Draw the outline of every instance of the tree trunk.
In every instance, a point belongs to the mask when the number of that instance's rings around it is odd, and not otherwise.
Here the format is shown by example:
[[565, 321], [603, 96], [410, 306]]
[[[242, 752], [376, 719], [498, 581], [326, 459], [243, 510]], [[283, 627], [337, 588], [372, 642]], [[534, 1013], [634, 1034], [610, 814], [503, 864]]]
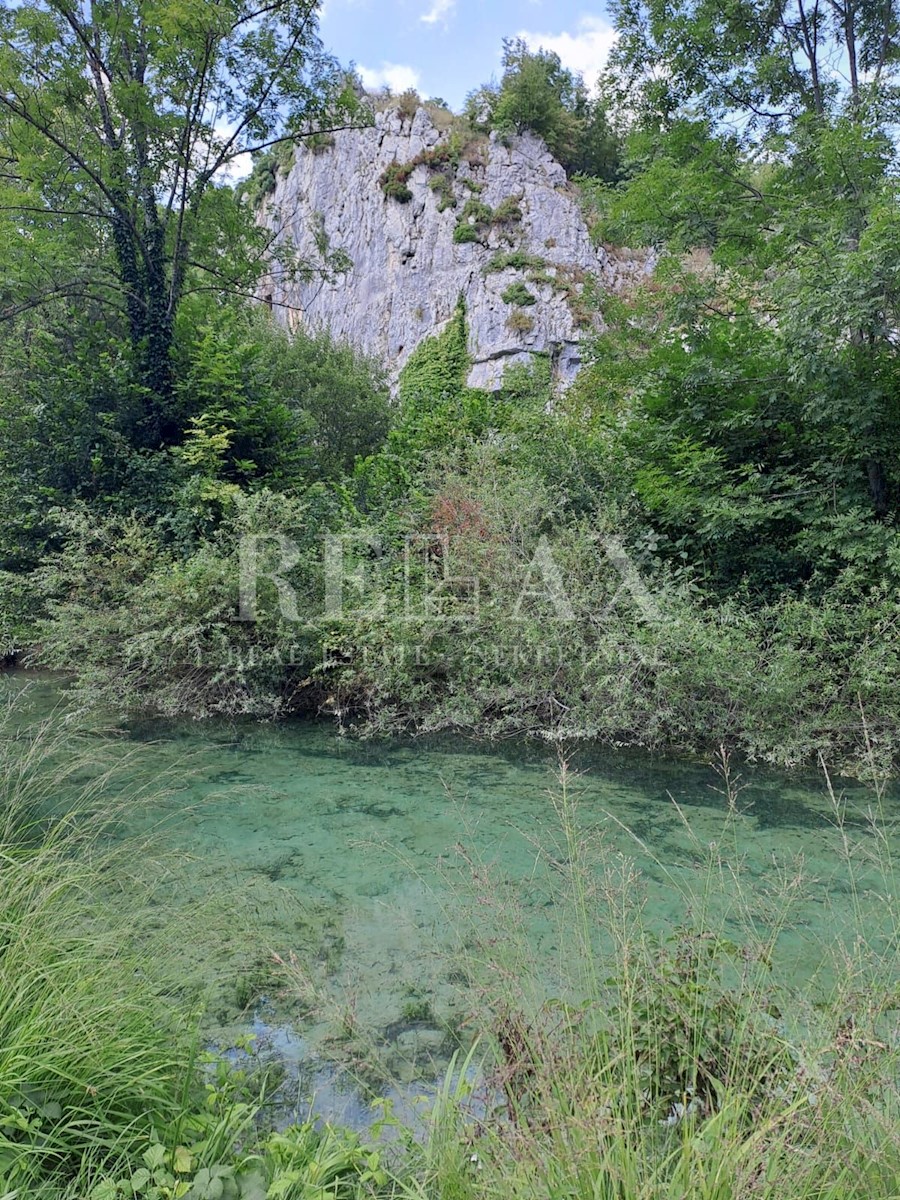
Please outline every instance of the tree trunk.
[[880, 519], [887, 517], [889, 510], [888, 487], [884, 469], [881, 463], [875, 460], [868, 460], [866, 467], [870, 492], [876, 515]]

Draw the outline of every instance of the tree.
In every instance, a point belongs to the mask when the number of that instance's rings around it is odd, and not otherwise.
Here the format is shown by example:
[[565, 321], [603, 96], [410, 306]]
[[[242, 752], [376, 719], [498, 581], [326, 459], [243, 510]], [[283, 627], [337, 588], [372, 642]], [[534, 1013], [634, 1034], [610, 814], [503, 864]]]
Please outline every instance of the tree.
[[[600, 352], [625, 379], [619, 401], [627, 410], [639, 492], [677, 555], [703, 566], [704, 577], [729, 590], [743, 577], [765, 586], [836, 575], [871, 581], [896, 570], [900, 508], [900, 414], [896, 402], [900, 371], [896, 331], [900, 326], [900, 218], [896, 202], [900, 166], [892, 127], [896, 114], [895, 4], [741, 0], [724, 5], [698, 0], [618, 4], [619, 38], [607, 86], [631, 105], [637, 121], [628, 149], [629, 180], [608, 205], [607, 234], [629, 244], [654, 245], [662, 265], [649, 296], [621, 315], [617, 332]], [[643, 346], [633, 344], [643, 304]]]
[[573, 153], [576, 134], [574, 110], [582, 82], [563, 66], [557, 54], [542, 50], [533, 53], [522, 39], [506, 39], [504, 43], [503, 63], [504, 73], [499, 96], [494, 112], [494, 123], [497, 128], [507, 128], [519, 133], [530, 130], [542, 137], [550, 150], [563, 161]]
[[503, 78], [499, 85], [485, 85], [470, 94], [466, 104], [466, 114], [477, 127], [496, 129], [500, 133], [534, 132], [545, 141], [550, 151], [569, 172], [586, 174], [608, 180], [617, 178], [620, 162], [620, 142], [610, 123], [604, 102], [589, 95], [581, 76], [565, 68], [557, 54], [544, 50], [532, 51], [523, 39], [506, 39], [503, 44]]
[[27, 0], [0, 13], [0, 141], [2, 238], [8, 267], [0, 291], [0, 315], [8, 319], [54, 296], [101, 303], [106, 312], [123, 317], [137, 377], [146, 392], [144, 410], [131, 435], [136, 444], [152, 448], [178, 439], [180, 428], [175, 409], [171, 354], [178, 306], [191, 288], [248, 294], [263, 260], [262, 236], [223, 184], [236, 160], [267, 147], [344, 126], [361, 114], [355, 90], [317, 39], [317, 0]]
[[693, 105], [721, 120], [731, 116], [745, 138], [790, 129], [801, 113], [823, 117], [848, 106], [857, 111], [876, 95], [887, 99], [897, 62], [900, 27], [896, 0], [726, 0], [614, 0], [613, 13], [619, 37], [610, 58], [620, 97], [652, 124], [680, 117]]

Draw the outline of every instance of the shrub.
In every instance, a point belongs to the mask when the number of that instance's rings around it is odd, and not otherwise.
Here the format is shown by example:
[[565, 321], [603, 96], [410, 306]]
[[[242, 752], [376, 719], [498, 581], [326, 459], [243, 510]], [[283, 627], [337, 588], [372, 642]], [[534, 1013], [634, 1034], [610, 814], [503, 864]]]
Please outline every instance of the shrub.
[[429, 186], [438, 196], [438, 211], [443, 212], [450, 208], [456, 208], [457, 200], [453, 188], [453, 180], [446, 174], [440, 171], [430, 177]]
[[[260, 365], [265, 387], [291, 411], [298, 425], [302, 470], [292, 482], [304, 485], [314, 481], [336, 481], [351, 473], [357, 459], [374, 453], [383, 442], [390, 428], [391, 400], [382, 365], [364, 357], [348, 345], [336, 342], [325, 332], [311, 333], [301, 329], [290, 335], [267, 319], [259, 336], [262, 344]], [[267, 482], [277, 484], [285, 482], [269, 475]]]
[[485, 273], [494, 273], [509, 269], [520, 270], [524, 271], [529, 270], [543, 272], [547, 265], [546, 261], [538, 256], [533, 255], [521, 250], [494, 253], [485, 268]]
[[535, 327], [535, 319], [520, 308], [516, 308], [516, 310], [509, 315], [506, 322], [506, 326], [512, 333], [531, 333]]
[[[293, 166], [295, 159], [295, 146], [292, 140], [285, 140], [268, 150], [260, 153], [254, 157], [251, 175], [237, 187], [238, 195], [253, 208], [258, 207], [264, 198], [275, 191], [279, 175], [287, 175]], [[326, 134], [315, 134], [308, 140], [311, 145], [319, 138], [327, 138], [331, 136]]]
[[413, 193], [407, 184], [413, 169], [410, 164], [401, 164], [395, 161], [386, 168], [380, 178], [380, 186], [386, 198], [395, 200], [402, 204], [409, 203], [413, 197]]
[[[214, 534], [186, 555], [173, 550], [161, 529], [148, 528], [132, 518], [99, 520], [83, 508], [58, 514], [61, 548], [33, 578], [37, 596], [46, 597], [46, 616], [39, 628], [41, 662], [62, 669], [78, 668], [77, 693], [86, 703], [101, 702], [118, 711], [133, 710], [161, 716], [255, 715], [265, 717], [303, 707], [320, 647], [316, 624], [325, 612], [320, 540], [336, 515], [336, 501], [314, 489], [304, 500], [286, 498], [263, 490], [252, 495], [233, 489]], [[266, 580], [260, 583], [258, 620], [239, 620], [242, 538], [258, 534], [260, 559], [278, 569], [281, 533], [297, 544], [300, 559], [288, 574], [301, 606], [297, 615], [281, 612], [278, 594]], [[294, 647], [286, 658], [274, 652], [280, 644]]]
[[493, 222], [494, 213], [491, 207], [481, 201], [476, 194], [468, 198], [458, 219], [457, 225], [454, 231], [454, 241], [458, 243], [477, 242], [483, 243]]
[[448, 139], [429, 149], [424, 150], [407, 162], [402, 164], [395, 160], [381, 175], [380, 185], [385, 195], [405, 204], [412, 199], [412, 192], [407, 185], [416, 167], [424, 166], [444, 178], [444, 183], [430, 184], [447, 196], [444, 207], [449, 206], [449, 197], [452, 193], [453, 175], [459, 163], [459, 139], [453, 134]]
[[467, 223], [462, 224], [458, 223], [455, 227], [453, 233], [453, 241], [457, 244], [461, 244], [482, 243], [482, 235], [477, 226]]
[[490, 206], [479, 200], [475, 195], [467, 200], [460, 217], [460, 221], [468, 221], [478, 225], [490, 225], [494, 218], [494, 213]]
[[[290, 335], [266, 313], [228, 308], [190, 331], [190, 343], [182, 339], [178, 374], [185, 418], [203, 421], [208, 431], [216, 428], [227, 436], [220, 461], [209, 464], [215, 477], [244, 486], [268, 486], [285, 490], [317, 480], [333, 479], [352, 470], [356, 456], [371, 453], [388, 433], [390, 400], [382, 369], [323, 333], [313, 334], [301, 329]], [[196, 429], [188, 428], [188, 449], [197, 449]], [[194, 474], [200, 473], [201, 464], [194, 462]]]
[[494, 224], [517, 224], [523, 220], [523, 214], [520, 204], [520, 198], [510, 196], [503, 200], [494, 211], [492, 220]]
[[447, 132], [457, 127], [461, 120], [451, 111], [446, 103], [438, 98], [430, 98], [423, 104], [438, 131]]
[[[549, 287], [564, 297], [577, 327], [585, 330], [593, 327], [596, 313], [599, 308], [596, 280], [579, 269], [559, 264], [552, 264], [546, 260], [521, 250], [495, 253], [484, 268], [485, 274], [511, 270], [526, 272], [528, 281], [535, 285]], [[524, 284], [512, 285], [524, 288]]]
[[522, 307], [527, 307], [537, 304], [537, 299], [528, 289], [524, 283], [520, 282], [515, 282], [505, 289], [501, 297], [505, 303]]
[[301, 443], [302, 420], [269, 384], [267, 356], [282, 339], [265, 316], [258, 321], [227, 307], [193, 330], [191, 344], [182, 342], [176, 391], [185, 431], [184, 444], [177, 450], [177, 456], [190, 473], [242, 486], [264, 477], [284, 485], [298, 477], [305, 457]]
[[0, 571], [0, 666], [13, 663], [21, 652], [34, 641], [34, 622], [36, 615], [34, 600], [25, 574]]
[[407, 119], [412, 119], [415, 115], [418, 109], [422, 104], [421, 98], [415, 89], [408, 89], [399, 96], [396, 101], [396, 110], [403, 117]]

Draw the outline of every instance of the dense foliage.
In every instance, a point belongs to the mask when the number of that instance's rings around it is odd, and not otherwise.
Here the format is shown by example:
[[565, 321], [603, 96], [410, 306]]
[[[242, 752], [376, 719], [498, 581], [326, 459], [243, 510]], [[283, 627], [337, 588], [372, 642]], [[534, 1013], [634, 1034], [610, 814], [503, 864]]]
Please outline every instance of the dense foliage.
[[[613, 319], [619, 333], [598, 348], [596, 373], [628, 409], [643, 450], [635, 485], [673, 552], [701, 564], [705, 579], [719, 591], [746, 584], [771, 593], [804, 582], [894, 586], [897, 561], [896, 522], [899, 500], [897, 407], [898, 245], [896, 115], [895, 6], [789, 5], [775, 13], [765, 5], [744, 2], [724, 11], [691, 3], [665, 8], [651, 3], [619, 6], [621, 37], [611, 80], [641, 114], [629, 143], [631, 182], [602, 201], [606, 235], [659, 249], [655, 283]], [[847, 58], [849, 79], [826, 68], [836, 55]]]
[[[606, 329], [586, 345], [588, 365], [565, 397], [556, 392], [552, 357], [511, 371], [496, 394], [470, 388], [465, 306], [408, 360], [393, 404], [376, 370], [322, 335], [286, 334], [240, 296], [258, 268], [249, 206], [187, 159], [165, 167], [159, 148], [174, 131], [204, 142], [178, 99], [169, 41], [152, 33], [161, 13], [135, 7], [133, 32], [154, 66], [142, 86], [115, 88], [133, 238], [157, 236], [168, 317], [163, 385], [148, 365], [152, 339], [135, 328], [129, 305], [155, 305], [128, 284], [115, 236], [118, 160], [103, 143], [104, 92], [81, 71], [65, 129], [91, 128], [78, 143], [88, 210], [50, 192], [55, 127], [41, 98], [76, 86], [62, 58], [42, 83], [27, 72], [38, 43], [87, 46], [57, 5], [21, 6], [5, 20], [3, 71], [31, 83], [24, 110], [7, 96], [2, 138], [14, 170], [6, 180], [9, 302], [0, 331], [0, 478], [8, 518], [0, 531], [0, 651], [76, 672], [84, 695], [164, 713], [332, 711], [360, 729], [460, 727], [698, 750], [721, 742], [784, 764], [828, 754], [846, 764], [894, 760], [898, 675], [898, 299], [892, 12], [860, 9], [849, 25], [823, 21], [802, 57], [802, 7], [781, 27], [750, 0], [722, 14], [688, 2], [671, 13], [650, 5], [620, 5], [616, 59], [596, 96], [552, 54], [507, 41], [502, 81], [470, 97], [469, 125], [539, 133], [580, 180], [591, 228], [613, 257], [621, 244], [645, 248], [653, 268], [616, 296], [595, 294]], [[272, 75], [279, 102], [229, 92], [247, 136], [214, 140], [217, 164], [241, 147], [310, 133], [357, 112], [341, 76], [290, 5], [271, 44], [211, 42], [264, 74], [277, 47], [304, 47], [288, 75]], [[89, 296], [54, 288], [48, 300], [21, 266], [25, 208], [40, 255], [60, 280], [92, 275]], [[121, 28], [101, 26], [92, 41], [115, 80], [130, 70]], [[854, 83], [823, 82], [821, 64], [837, 47], [860, 64]], [[524, 282], [505, 294], [514, 317], [525, 321], [531, 294]], [[249, 621], [241, 587], [251, 554], [257, 582]], [[154, 150], [143, 169], [130, 162], [145, 137]], [[166, 208], [160, 184], [182, 182]], [[226, 87], [213, 65], [207, 86]]]
[[539, 135], [560, 163], [572, 174], [579, 173], [611, 182], [619, 176], [621, 163], [621, 142], [611, 121], [605, 99], [591, 95], [582, 77], [564, 67], [558, 55], [546, 50], [531, 51], [521, 38], [504, 41], [503, 74], [500, 84], [490, 84], [477, 89], [467, 97], [466, 114], [475, 128], [492, 129], [503, 135], [530, 131]]
[[176, 440], [182, 425], [173, 406], [172, 351], [180, 304], [194, 290], [251, 295], [266, 250], [265, 239], [227, 185], [227, 170], [242, 155], [352, 122], [360, 110], [354, 91], [317, 38], [317, 5], [309, 0], [281, 0], [263, 5], [236, 0], [223, 4], [137, 3], [125, 5], [70, 4], [64, 0], [30, 0], [0, 13], [0, 156], [6, 167], [0, 180], [3, 246], [2, 315], [7, 319], [55, 296], [87, 304], [122, 324], [142, 400], [127, 413], [127, 435], [134, 444], [156, 448]]

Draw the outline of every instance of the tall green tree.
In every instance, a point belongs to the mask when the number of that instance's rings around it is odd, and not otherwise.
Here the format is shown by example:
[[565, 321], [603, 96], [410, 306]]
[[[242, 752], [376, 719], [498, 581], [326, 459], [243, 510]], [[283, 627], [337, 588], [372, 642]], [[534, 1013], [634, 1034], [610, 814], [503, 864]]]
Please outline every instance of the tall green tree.
[[847, 105], [858, 111], [875, 96], [889, 98], [897, 63], [900, 22], [896, 0], [614, 0], [612, 10], [619, 36], [611, 58], [621, 93], [653, 123], [683, 116], [688, 106], [732, 120], [745, 136], [789, 130], [802, 113], [824, 117]]
[[136, 374], [146, 397], [140, 421], [130, 434], [135, 444], [153, 448], [179, 438], [171, 355], [177, 312], [187, 291], [198, 288], [245, 295], [263, 262], [261, 235], [223, 184], [237, 161], [268, 146], [346, 125], [360, 117], [357, 97], [333, 58], [325, 53], [317, 36], [317, 0], [27, 0], [0, 12], [0, 250], [6, 262], [0, 289], [0, 317], [11, 318], [53, 296], [90, 301], [123, 318]]
[[863, 0], [735, 0], [726, 4], [697, 0], [620, 0], [616, 7], [619, 37], [607, 86], [631, 110], [634, 126], [628, 149], [630, 179], [609, 202], [607, 235], [628, 244], [652, 246], [662, 265], [648, 295], [619, 315], [617, 328], [600, 352], [628, 421], [638, 491], [676, 556], [699, 566], [703, 580], [730, 591], [743, 579], [766, 588], [840, 576], [869, 582], [897, 569], [900, 502], [900, 359], [896, 332], [900, 325], [900, 167], [895, 136], [898, 98], [897, 5]]
[[534, 132], [543, 138], [551, 152], [568, 171], [612, 181], [618, 176], [621, 157], [621, 143], [609, 119], [604, 100], [590, 95], [582, 77], [566, 68], [556, 53], [542, 49], [535, 51], [521, 38], [503, 40], [503, 76], [500, 84], [485, 85], [469, 95], [466, 108], [467, 114], [476, 125], [493, 128], [502, 133]]

